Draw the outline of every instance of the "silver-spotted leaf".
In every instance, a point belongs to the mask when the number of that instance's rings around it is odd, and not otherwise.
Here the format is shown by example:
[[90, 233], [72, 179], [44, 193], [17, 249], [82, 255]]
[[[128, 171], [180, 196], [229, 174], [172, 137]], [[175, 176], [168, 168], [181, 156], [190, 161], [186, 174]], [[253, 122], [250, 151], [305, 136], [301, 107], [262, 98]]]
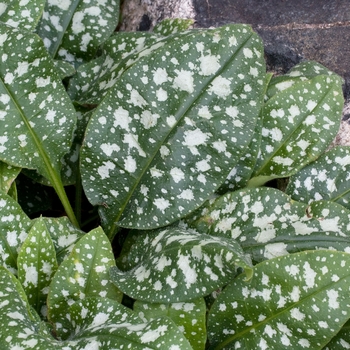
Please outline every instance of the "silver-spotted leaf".
[[153, 32], [160, 35], [165, 36], [167, 36], [173, 34], [189, 29], [192, 24], [193, 26], [194, 20], [192, 19], [170, 18], [168, 18], [155, 25], [154, 29], [153, 27]]
[[139, 59], [144, 56], [159, 48], [162, 44], [157, 42], [164, 40], [161, 36], [147, 32], [118, 32], [117, 34], [110, 37], [104, 44], [102, 48], [102, 54], [96, 59], [81, 65], [77, 70], [77, 74], [70, 80], [69, 85], [68, 92], [72, 100], [82, 104], [99, 104], [114, 85], [122, 73]]
[[0, 190], [0, 210], [1, 214], [0, 227], [0, 265], [6, 268], [10, 271], [15, 274], [17, 273], [17, 258], [19, 249], [26, 238], [31, 225], [31, 221], [23, 211], [17, 202], [5, 193]]
[[9, 191], [14, 182], [21, 170], [21, 168], [12, 166], [0, 161], [0, 190], [6, 193]]
[[188, 302], [165, 304], [157, 304], [138, 301], [134, 302], [133, 310], [137, 313], [139, 317], [146, 321], [152, 320], [158, 317], [166, 316], [171, 318], [183, 333], [190, 343], [193, 349], [199, 350], [204, 349], [207, 341], [206, 330], [206, 304], [203, 298], [188, 301]]
[[310, 80], [299, 82], [275, 95], [266, 102], [262, 110], [263, 121], [262, 136], [259, 155], [256, 164], [252, 179], [248, 183], [249, 187], [263, 184], [272, 179], [291, 176], [306, 165], [317, 158], [334, 138], [339, 128], [343, 105], [342, 82], [341, 77], [334, 75], [321, 75]]
[[200, 206], [223, 182], [250, 142], [262, 102], [265, 77], [261, 41], [249, 27], [244, 25], [228, 25], [214, 30], [186, 32], [167, 42], [157, 50], [139, 60], [124, 73], [93, 115], [88, 126], [81, 157], [81, 170], [84, 189], [91, 204], [100, 205], [101, 219], [109, 237], [113, 236], [118, 226], [150, 229], [170, 224]]
[[176, 227], [151, 232], [144, 232], [129, 253], [130, 264], [135, 267], [127, 271], [122, 271], [116, 267], [111, 268], [111, 278], [121, 291], [135, 299], [155, 303], [162, 303], [183, 302], [202, 297], [223, 286], [233, 279], [238, 267], [244, 268], [248, 279], [251, 272], [251, 261], [246, 257], [241, 248], [235, 241], [223, 238], [217, 238], [212, 236], [184, 230]]
[[270, 98], [277, 93], [286, 89], [294, 85], [295, 83], [306, 80], [311, 79], [319, 75], [336, 75], [334, 73], [319, 63], [314, 61], [304, 61], [294, 66], [287, 74], [281, 76], [277, 76], [272, 78], [269, 84], [266, 95]]
[[190, 227], [202, 233], [234, 240], [238, 242], [246, 253], [250, 255], [253, 261], [257, 262], [290, 253], [304, 250], [323, 249], [334, 249], [350, 253], [350, 237], [349, 233], [350, 217], [350, 211], [338, 204], [326, 201], [314, 202], [310, 205], [292, 200], [288, 195], [276, 189], [265, 187], [258, 188], [244, 189], [224, 195], [205, 204], [201, 209], [185, 220]]
[[0, 266], [0, 323], [1, 327], [0, 336], [0, 343], [3, 349], [25, 349], [48, 350], [55, 350], [64, 349], [51, 335], [43, 323], [30, 306], [25, 293], [19, 281], [6, 269]]
[[18, 29], [29, 31], [33, 31], [38, 23], [43, 11], [45, 4], [46, 0], [32, 0], [28, 1], [14, 0], [1, 2], [0, 7], [0, 21], [8, 25]]
[[73, 249], [78, 240], [86, 234], [77, 228], [73, 225], [71, 223], [67, 217], [51, 218], [45, 217], [41, 217], [41, 218], [33, 220], [34, 226], [38, 220], [44, 225], [49, 233], [54, 246], [56, 259], [59, 264], [66, 259]]
[[69, 319], [68, 307], [72, 305], [77, 301], [90, 297], [106, 297], [120, 302], [122, 294], [109, 279], [109, 268], [115, 265], [111, 244], [100, 227], [91, 231], [80, 239], [76, 244], [70, 255], [61, 263], [51, 283], [48, 298], [48, 319], [53, 323], [57, 336], [63, 339], [67, 338], [71, 330], [71, 325]]
[[44, 12], [37, 29], [38, 34], [43, 40], [47, 49], [52, 57], [64, 60], [73, 64], [79, 64], [94, 57], [99, 46], [112, 34], [116, 27], [119, 19], [119, 11], [120, 5], [119, 0], [109, 0], [108, 2], [99, 0], [86, 1], [80, 0], [70, 0], [66, 1], [47, 1]]
[[347, 321], [342, 328], [337, 334], [323, 349], [324, 350], [343, 350], [350, 349], [350, 321]]
[[73, 331], [70, 338], [71, 340], [63, 343], [72, 347], [68, 349], [80, 350], [95, 349], [103, 350], [118, 349], [133, 349], [140, 350], [157, 349], [192, 350], [190, 345], [182, 333], [171, 319], [166, 317], [161, 317], [149, 322], [145, 322], [132, 311], [114, 300], [103, 298], [88, 298], [74, 304], [68, 311], [73, 325]]
[[295, 350], [314, 349], [322, 349], [341, 328], [344, 323], [349, 319], [350, 309], [348, 288], [350, 281], [350, 255], [345, 253], [324, 250], [303, 252], [273, 259], [260, 263], [254, 267], [254, 275], [248, 283], [239, 276], [223, 290], [210, 310], [208, 321], [208, 335], [211, 349], [264, 349], [279, 350], [283, 348], [289, 348]]
[[339, 146], [322, 155], [315, 161], [311, 163], [296, 174], [290, 178], [286, 191], [293, 199], [307, 203], [319, 200], [327, 200], [337, 202], [350, 210], [350, 178], [349, 174], [350, 170], [350, 147], [343, 146]]
[[47, 227], [43, 218], [39, 218], [31, 228], [26, 239], [23, 243], [19, 252], [17, 260], [18, 270], [18, 278], [24, 289], [30, 304], [42, 317], [46, 317], [47, 313], [46, 301], [51, 281], [57, 269], [56, 252]]

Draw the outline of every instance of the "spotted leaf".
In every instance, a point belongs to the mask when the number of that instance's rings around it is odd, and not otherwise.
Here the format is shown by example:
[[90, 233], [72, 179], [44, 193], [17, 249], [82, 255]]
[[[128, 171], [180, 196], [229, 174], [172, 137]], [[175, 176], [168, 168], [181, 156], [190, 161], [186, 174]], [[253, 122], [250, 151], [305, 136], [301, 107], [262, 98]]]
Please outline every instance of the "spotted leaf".
[[337, 202], [350, 210], [350, 196], [349, 192], [350, 186], [350, 178], [349, 174], [350, 168], [350, 148], [339, 146], [320, 156], [316, 161], [311, 163], [296, 174], [290, 178], [286, 192], [291, 195], [293, 199], [307, 203], [318, 200], [328, 200]]
[[166, 40], [162, 36], [147, 32], [119, 32], [118, 34], [110, 37], [104, 44], [102, 48], [102, 54], [98, 58], [80, 66], [77, 70], [77, 74], [71, 79], [68, 90], [70, 97], [81, 104], [99, 104], [114, 85], [123, 72], [141, 58], [149, 54], [161, 46], [163, 41]]
[[193, 25], [194, 21], [192, 19], [170, 18], [169, 19], [165, 19], [159, 23], [155, 25], [154, 29], [153, 27], [153, 32], [160, 35], [165, 36], [167, 36], [173, 34], [189, 29], [189, 27]]
[[315, 202], [310, 205], [292, 200], [289, 196], [278, 190], [271, 188], [263, 187], [261, 188], [245, 189], [226, 194], [208, 203], [190, 217], [186, 218], [186, 222], [193, 228], [202, 233], [234, 240], [238, 242], [246, 253], [256, 262], [282, 255], [303, 250], [324, 249], [336, 249], [341, 251], [350, 252], [350, 237], [348, 228], [350, 224], [350, 211], [338, 204], [325, 201]]
[[11, 187], [14, 183], [14, 181], [17, 177], [21, 170], [21, 168], [16, 167], [12, 166], [0, 161], [0, 190], [6, 193], [9, 191]]
[[18, 278], [22, 285], [25, 291], [30, 304], [42, 317], [46, 317], [47, 313], [46, 301], [49, 288], [52, 278], [57, 269], [57, 263], [55, 249], [49, 233], [43, 218], [39, 218], [35, 223], [30, 230], [26, 239], [22, 245], [17, 258], [18, 272]]
[[217, 29], [180, 33], [176, 39], [167, 42], [157, 50], [139, 60], [123, 74], [93, 115], [88, 126], [81, 156], [81, 170], [84, 189], [91, 204], [100, 205], [100, 212], [103, 224], [109, 237], [114, 235], [118, 226], [150, 229], [167, 225], [179, 219], [198, 207], [221, 185], [250, 142], [262, 102], [265, 76], [261, 41], [249, 27], [244, 25], [228, 25]]
[[31, 0], [29, 1], [13, 0], [9, 1], [1, 2], [0, 7], [0, 21], [8, 25], [21, 30], [33, 31], [38, 23], [43, 11], [45, 4], [46, 0]]
[[115, 265], [112, 249], [108, 240], [101, 228], [97, 228], [84, 236], [77, 242], [68, 258], [63, 261], [59, 267], [51, 283], [48, 298], [48, 315], [49, 319], [53, 324], [56, 332], [59, 337], [64, 339], [69, 335], [71, 326], [69, 319], [68, 307], [72, 305], [78, 300], [90, 297], [105, 297], [120, 301], [122, 296], [119, 290], [110, 282], [109, 275], [109, 268]]
[[46, 217], [42, 217], [32, 220], [35, 226], [38, 220], [45, 228], [45, 230], [49, 233], [55, 250], [55, 254], [58, 264], [65, 260], [71, 252], [73, 250], [74, 246], [81, 237], [85, 235], [85, 232], [81, 231], [71, 224], [67, 217], [51, 218]]
[[148, 233], [144, 232], [129, 253], [129, 257], [134, 267], [127, 271], [122, 271], [115, 267], [111, 268], [111, 278], [121, 291], [133, 298], [143, 301], [158, 303], [184, 302], [207, 295], [231, 281], [238, 267], [245, 268], [248, 279], [251, 271], [251, 265], [249, 260], [244, 254], [239, 245], [234, 241], [186, 231], [176, 227]]
[[120, 5], [119, 0], [112, 0], [108, 1], [102, 0], [85, 1], [81, 0], [75, 0], [59, 1], [56, 0], [52, 1], [47, 1], [42, 18], [39, 23], [37, 30], [38, 34], [43, 40], [47, 49], [54, 58], [61, 59], [74, 64], [78, 64], [88, 60], [94, 58], [98, 48], [113, 32], [117, 25], [119, 17], [119, 9]]
[[0, 227], [0, 265], [6, 268], [16, 275], [17, 271], [17, 258], [19, 249], [26, 238], [31, 225], [31, 221], [26, 215], [16, 201], [0, 190], [0, 210], [1, 214]]
[[340, 350], [345, 349], [345, 350], [350, 348], [350, 321], [347, 321], [343, 327], [337, 334], [323, 349], [324, 350]]
[[309, 80], [296, 83], [291, 87], [280, 92], [267, 101], [262, 110], [263, 121], [262, 136], [259, 155], [256, 164], [252, 179], [248, 182], [248, 186], [257, 186], [276, 178], [287, 177], [294, 174], [306, 165], [317, 158], [334, 138], [339, 128], [343, 104], [343, 96], [341, 86], [342, 82], [341, 78], [335, 75], [326, 76], [322, 75]]
[[135, 302], [133, 308], [140, 318], [141, 318], [145, 321], [152, 320], [158, 317], [166, 316], [170, 317], [184, 334], [190, 343], [193, 349], [200, 350], [205, 348], [207, 338], [206, 333], [206, 305], [204, 299], [202, 298], [194, 300], [188, 302], [167, 304], [155, 304], [138, 301]]
[[102, 350], [131, 348], [139, 350], [154, 349], [177, 349], [192, 350], [191, 346], [175, 324], [171, 319], [166, 317], [158, 318], [150, 322], [144, 322], [133, 312], [115, 301], [104, 298], [89, 298], [78, 302], [71, 307], [69, 311], [71, 316], [72, 322], [75, 328], [71, 336], [72, 341], [65, 342], [77, 349], [97, 348]]
[[304, 252], [288, 255], [263, 262], [255, 266], [253, 278], [248, 284], [240, 275], [224, 289], [210, 310], [208, 321], [208, 333], [211, 349], [232, 349], [236, 348], [257, 349], [281, 349], [281, 347], [289, 347], [293, 349], [322, 349], [341, 328], [348, 319], [350, 310], [348, 287], [350, 280], [350, 254], [324, 250]]
[[301, 81], [305, 81], [313, 78], [319, 75], [336, 75], [334, 73], [322, 65], [317, 62], [313, 61], [303, 61], [295, 66], [286, 74], [282, 76], [277, 76], [272, 78], [269, 84], [266, 94], [268, 98], [270, 98], [277, 93], [286, 89], [292, 86], [296, 83]]

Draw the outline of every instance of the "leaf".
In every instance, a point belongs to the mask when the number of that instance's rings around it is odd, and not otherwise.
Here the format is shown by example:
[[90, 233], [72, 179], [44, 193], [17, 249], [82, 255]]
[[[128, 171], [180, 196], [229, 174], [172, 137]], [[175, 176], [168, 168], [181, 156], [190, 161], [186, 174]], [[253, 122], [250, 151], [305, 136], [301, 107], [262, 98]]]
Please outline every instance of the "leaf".
[[65, 61], [59, 60], [54, 60], [54, 63], [57, 70], [61, 79], [62, 79], [73, 76], [74, 75], [76, 71], [73, 65]]
[[0, 266], [0, 324], [1, 328], [0, 337], [0, 343], [4, 349], [29, 349], [34, 348], [38, 350], [49, 350], [60, 349], [59, 344], [51, 337], [46, 328], [35, 313], [29, 306], [26, 295], [19, 281], [7, 270]]
[[48, 1], [46, 4], [44, 14], [38, 26], [37, 31], [39, 35], [43, 40], [52, 57], [63, 60], [74, 64], [92, 59], [95, 55], [99, 46], [109, 37], [116, 28], [119, 18], [119, 0], [112, 0], [108, 2], [108, 6], [99, 0], [93, 0], [88, 2], [81, 0], [73, 0], [71, 1]]
[[12, 166], [0, 161], [0, 190], [6, 193], [8, 193], [11, 187], [21, 170], [21, 168], [16, 167]]
[[192, 346], [193, 349], [199, 350], [205, 348], [207, 338], [206, 331], [206, 305], [204, 299], [200, 298], [184, 303], [160, 304], [155, 304], [138, 301], [135, 302], [133, 308], [140, 318], [144, 319], [145, 321], [154, 319], [158, 317], [166, 316], [170, 317], [184, 334]]
[[310, 205], [292, 200], [289, 196], [278, 190], [271, 188], [264, 187], [260, 188], [245, 189], [224, 195], [206, 204], [194, 214], [186, 219], [187, 224], [201, 233], [237, 241], [246, 253], [250, 255], [253, 261], [258, 262], [278, 256], [303, 250], [324, 249], [335, 249], [350, 252], [350, 237], [348, 228], [350, 224], [350, 211], [337, 204], [325, 201], [315, 202]]
[[82, 150], [81, 168], [83, 185], [88, 198], [93, 205], [102, 205], [100, 212], [103, 224], [109, 237], [113, 237], [118, 226], [150, 229], [170, 224], [200, 206], [223, 182], [250, 142], [261, 105], [265, 75], [261, 41], [246, 25], [229, 25], [213, 30], [187, 32], [168, 42], [130, 67], [121, 77], [91, 118]]
[[35, 223], [29, 232], [27, 237], [22, 246], [17, 258], [18, 270], [18, 278], [22, 285], [28, 298], [30, 304], [41, 316], [46, 317], [47, 313], [46, 300], [52, 278], [57, 269], [57, 263], [55, 249], [48, 230], [42, 217], [35, 222]]
[[260, 154], [257, 160], [253, 178], [249, 181], [248, 186], [258, 186], [272, 179], [291, 176], [306, 165], [317, 158], [334, 138], [339, 128], [343, 102], [340, 76], [318, 76], [310, 80], [297, 83], [291, 87], [275, 95], [265, 103], [262, 111], [263, 119], [262, 138], [260, 148]]
[[153, 32], [160, 35], [165, 36], [166, 36], [177, 33], [181, 31], [184, 31], [194, 24], [194, 20], [192, 19], [187, 19], [175, 18], [177, 19], [172, 18], [168, 18], [155, 25], [154, 29], [153, 27]]
[[33, 220], [34, 226], [38, 220], [46, 227], [47, 232], [49, 232], [55, 250], [55, 254], [58, 264], [59, 264], [66, 259], [73, 249], [78, 240], [85, 235], [85, 232], [81, 231], [71, 224], [67, 217], [52, 218], [43, 217]]
[[248, 283], [239, 276], [229, 285], [225, 288], [216, 301], [210, 311], [208, 321], [208, 332], [211, 349], [232, 349], [236, 348], [255, 349], [280, 349], [285, 346], [294, 349], [322, 349], [341, 328], [349, 317], [349, 301], [348, 288], [350, 280], [349, 270], [350, 262], [350, 254], [331, 251], [310, 251], [277, 258], [263, 262], [255, 266], [252, 280]]
[[76, 301], [91, 297], [103, 297], [121, 301], [122, 293], [109, 281], [109, 268], [115, 265], [113, 253], [110, 243], [100, 227], [91, 231], [80, 239], [76, 244], [69, 257], [61, 263], [52, 281], [48, 297], [48, 318], [53, 324], [58, 337], [64, 339], [68, 338], [71, 328], [67, 311], [69, 306], [73, 305]]
[[308, 80], [320, 75], [337, 75], [319, 63], [314, 61], [303, 61], [295, 66], [286, 74], [282, 76], [277, 76], [272, 78], [269, 85], [267, 92], [268, 99], [277, 93], [286, 89], [292, 86], [296, 83], [302, 81]]
[[29, 1], [13, 0], [10, 1], [6, 1], [1, 3], [0, 10], [0, 21], [8, 25], [18, 29], [29, 31], [33, 31], [35, 28], [42, 14], [46, 0], [31, 0]]
[[339, 146], [322, 155], [315, 161], [311, 163], [296, 174], [290, 178], [286, 191], [293, 199], [307, 203], [318, 200], [327, 200], [337, 202], [350, 210], [350, 198], [349, 191], [350, 179], [349, 175], [350, 167], [350, 147]]
[[18, 167], [35, 169], [52, 184], [60, 198], [72, 222], [77, 225], [75, 218], [63, 188], [60, 178], [61, 158], [69, 151], [76, 122], [75, 111], [66, 93], [52, 61], [48, 55], [40, 39], [35, 34], [20, 32], [4, 25], [0, 25], [0, 36], [2, 37], [0, 49], [2, 60], [0, 72], [0, 157], [4, 162]]
[[322, 349], [326, 350], [332, 350], [349, 349], [350, 347], [350, 333], [349, 331], [350, 321], [347, 321], [340, 331], [338, 332], [336, 336], [332, 338], [330, 342]]
[[101, 56], [87, 63], [81, 65], [77, 70], [77, 74], [70, 80], [68, 90], [71, 99], [83, 104], [99, 104], [110, 90], [115, 84], [117, 80], [124, 71], [144, 56], [148, 55], [159, 47], [163, 38], [155, 34], [147, 32], [120, 32], [112, 36], [103, 44]]
[[124, 272], [115, 267], [110, 270], [112, 281], [127, 295], [138, 300], [154, 303], [163, 303], [184, 302], [204, 296], [228, 283], [233, 278], [238, 267], [244, 268], [248, 279], [250, 275], [251, 264], [237, 243], [223, 238], [219, 239], [211, 236], [190, 232], [175, 227], [148, 233], [147, 230], [130, 251], [129, 258], [132, 269]]
[[17, 262], [18, 250], [26, 238], [31, 225], [31, 221], [25, 214], [17, 202], [9, 196], [0, 191], [0, 209], [1, 213], [0, 228], [0, 265], [6, 268], [10, 271], [15, 274], [17, 273]]
[[89, 298], [76, 303], [70, 308], [69, 313], [72, 318], [72, 322], [75, 326], [75, 333], [72, 334], [73, 341], [65, 342], [77, 349], [81, 349], [94, 348], [103, 350], [131, 348], [134, 349], [172, 349], [191, 350], [192, 348], [178, 328], [169, 318], [164, 317], [145, 323], [133, 312], [115, 301], [104, 298]]

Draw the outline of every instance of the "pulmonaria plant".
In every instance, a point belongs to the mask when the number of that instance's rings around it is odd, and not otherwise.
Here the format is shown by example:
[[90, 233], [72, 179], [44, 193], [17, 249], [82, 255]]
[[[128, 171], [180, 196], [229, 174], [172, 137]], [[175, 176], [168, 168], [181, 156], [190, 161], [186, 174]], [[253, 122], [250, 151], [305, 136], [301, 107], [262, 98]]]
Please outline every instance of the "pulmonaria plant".
[[[275, 77], [266, 72], [262, 41], [247, 24], [230, 24], [214, 29], [190, 29], [192, 20], [164, 20], [150, 32], [116, 32], [120, 5], [118, 1], [76, 1], [15, 0], [0, 4], [0, 236], [0, 343], [3, 349], [167, 349], [175, 350], [234, 349], [349, 349], [350, 224], [349, 183], [350, 150], [346, 147], [337, 147], [325, 152], [338, 131], [343, 106], [342, 79], [316, 62], [301, 62], [285, 75]], [[47, 207], [61, 214], [54, 218], [47, 216]], [[63, 207], [56, 204], [51, 193], [56, 193]], [[279, 188], [280, 178], [288, 186], [284, 189]]]

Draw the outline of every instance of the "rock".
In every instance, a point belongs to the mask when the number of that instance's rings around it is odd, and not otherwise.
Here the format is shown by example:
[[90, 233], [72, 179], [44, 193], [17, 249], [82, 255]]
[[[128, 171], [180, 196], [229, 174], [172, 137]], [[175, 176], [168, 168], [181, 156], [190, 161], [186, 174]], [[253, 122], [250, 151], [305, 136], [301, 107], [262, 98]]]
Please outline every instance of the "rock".
[[[315, 60], [332, 70], [344, 78], [344, 94], [346, 101], [346, 106], [350, 106], [350, 46], [348, 42], [350, 35], [350, 13], [348, 0], [296, 0], [290, 1], [278, 0], [155, 0], [129, 0], [124, 2], [122, 30], [148, 30], [165, 18], [190, 18], [195, 19], [195, 27], [216, 27], [228, 23], [244, 23], [251, 24], [253, 29], [257, 31], [264, 41], [265, 52], [268, 69], [278, 74], [284, 73], [296, 64], [303, 60]], [[342, 134], [337, 136], [337, 143], [350, 145], [350, 131], [348, 125], [350, 108], [345, 107], [341, 130]]]

